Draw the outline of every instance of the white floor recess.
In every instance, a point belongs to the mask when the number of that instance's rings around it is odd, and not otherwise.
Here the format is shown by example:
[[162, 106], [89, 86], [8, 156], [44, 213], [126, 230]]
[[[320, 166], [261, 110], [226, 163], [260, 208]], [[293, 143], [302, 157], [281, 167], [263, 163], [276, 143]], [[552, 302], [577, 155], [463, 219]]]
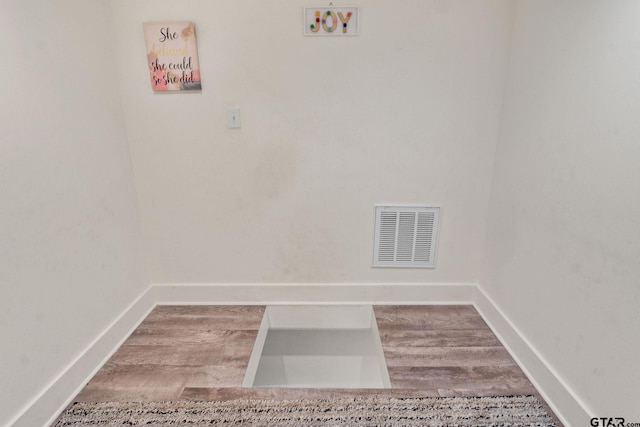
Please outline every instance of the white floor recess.
[[335, 388], [391, 388], [372, 306], [267, 306], [243, 382], [243, 387]]

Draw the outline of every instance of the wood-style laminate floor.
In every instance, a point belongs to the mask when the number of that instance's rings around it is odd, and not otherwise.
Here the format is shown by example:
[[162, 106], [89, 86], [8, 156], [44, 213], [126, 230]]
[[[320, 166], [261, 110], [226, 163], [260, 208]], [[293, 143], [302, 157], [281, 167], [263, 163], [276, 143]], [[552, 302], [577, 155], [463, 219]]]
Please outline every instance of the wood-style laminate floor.
[[129, 401], [220, 400], [241, 398], [292, 399], [374, 395], [397, 397], [446, 396], [500, 396], [524, 394], [539, 394], [475, 309], [466, 305], [432, 306], [375, 306], [374, 310], [391, 381], [392, 389], [297, 389], [241, 388], [245, 371], [264, 312], [265, 306], [157, 306], [78, 395], [74, 402]]

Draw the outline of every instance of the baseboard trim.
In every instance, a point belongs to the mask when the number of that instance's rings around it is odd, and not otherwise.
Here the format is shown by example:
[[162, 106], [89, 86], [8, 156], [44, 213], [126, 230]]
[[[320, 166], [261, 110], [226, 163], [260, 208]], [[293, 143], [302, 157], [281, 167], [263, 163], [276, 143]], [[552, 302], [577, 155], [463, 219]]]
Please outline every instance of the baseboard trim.
[[200, 305], [327, 304], [367, 304], [388, 305], [469, 304], [475, 307], [515, 359], [561, 420], [567, 426], [587, 425], [590, 419], [587, 408], [553, 370], [499, 308], [476, 283], [415, 284], [411, 283], [346, 283], [342, 284], [161, 284], [153, 285], [133, 303], [47, 387], [9, 424], [15, 427], [43, 425], [50, 425], [85, 385], [156, 305]]
[[565, 426], [588, 426], [591, 418], [590, 412], [585, 405], [545, 360], [535, 348], [494, 302], [483, 290], [481, 286], [477, 286], [474, 306], [509, 352]]
[[151, 286], [136, 300], [95, 339], [74, 361], [70, 363], [56, 379], [43, 389], [40, 394], [31, 401], [19, 415], [9, 422], [9, 426], [17, 427], [50, 426], [84, 386], [97, 372], [155, 306], [156, 302], [153, 290]]
[[383, 305], [394, 304], [402, 305], [411, 304], [473, 304], [472, 298], [477, 285], [472, 283], [424, 284], [404, 283], [352, 283], [348, 284], [228, 284], [214, 285], [186, 284], [182, 285], [164, 284], [155, 285], [157, 303], [161, 305], [182, 304], [233, 304], [237, 305], [272, 304], [375, 304]]

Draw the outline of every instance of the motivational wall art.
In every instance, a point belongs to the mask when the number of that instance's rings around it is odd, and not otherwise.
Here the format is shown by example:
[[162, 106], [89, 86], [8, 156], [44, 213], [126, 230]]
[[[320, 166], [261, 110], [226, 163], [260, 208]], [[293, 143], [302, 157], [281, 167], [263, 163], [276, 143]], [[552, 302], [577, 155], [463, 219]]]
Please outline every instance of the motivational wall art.
[[147, 64], [149, 69], [152, 89], [156, 91], [197, 90], [201, 89], [200, 69], [198, 59], [195, 28], [192, 22], [152, 22], [143, 24], [147, 50]]
[[358, 7], [342, 7], [325, 6], [321, 7], [304, 7], [304, 35], [309, 36], [351, 36], [358, 35]]

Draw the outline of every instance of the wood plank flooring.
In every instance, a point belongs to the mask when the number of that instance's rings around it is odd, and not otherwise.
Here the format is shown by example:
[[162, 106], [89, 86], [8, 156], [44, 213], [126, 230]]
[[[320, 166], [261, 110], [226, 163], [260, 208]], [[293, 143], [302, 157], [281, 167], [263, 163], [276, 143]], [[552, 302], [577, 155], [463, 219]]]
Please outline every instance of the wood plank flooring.
[[265, 306], [157, 306], [74, 399], [83, 402], [118, 401], [222, 400], [242, 398], [282, 399], [321, 398], [374, 395], [397, 397], [518, 395], [538, 393], [474, 308], [470, 306], [374, 306], [375, 313], [391, 381], [392, 389], [303, 389], [241, 388], [243, 377], [264, 312]]

